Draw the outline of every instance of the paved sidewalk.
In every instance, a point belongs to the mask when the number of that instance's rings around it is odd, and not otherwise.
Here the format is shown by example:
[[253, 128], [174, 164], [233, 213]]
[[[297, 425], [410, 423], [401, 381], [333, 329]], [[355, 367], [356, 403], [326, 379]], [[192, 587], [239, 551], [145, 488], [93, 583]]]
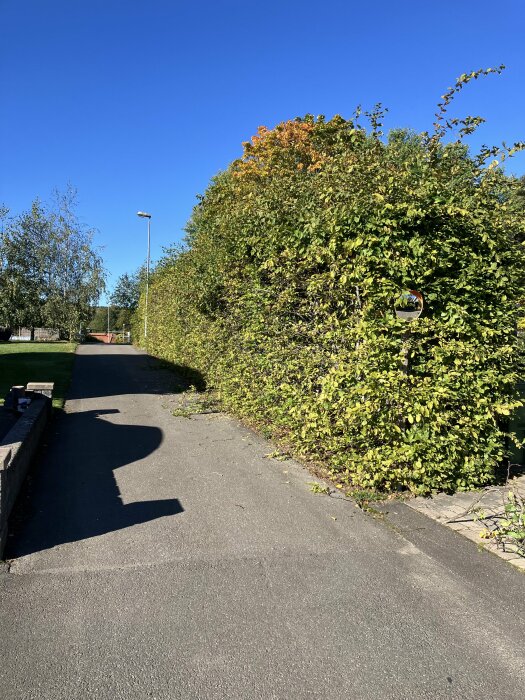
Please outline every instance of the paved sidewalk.
[[276, 447], [232, 418], [219, 413], [187, 417], [177, 410], [186, 375], [169, 373], [148, 356], [129, 346], [79, 346], [65, 411], [51, 424], [41, 461], [32, 472], [25, 505], [9, 539], [9, 571], [0, 571], [0, 700], [437, 700], [522, 699], [525, 685], [525, 579], [519, 571], [401, 503], [388, 504], [392, 512], [384, 519], [373, 519], [348, 500], [311, 493], [312, 478], [298, 462], [271, 458]]
[[431, 498], [419, 497], [406, 501], [406, 505], [457, 532], [489, 551], [506, 560], [514, 566], [525, 571], [525, 557], [519, 556], [513, 549], [512, 545], [506, 547], [498, 546], [494, 540], [481, 537], [480, 533], [485, 530], [493, 531], [498, 528], [498, 523], [505, 516], [504, 507], [507, 500], [507, 495], [510, 489], [525, 498], [525, 475], [512, 479], [507, 485], [488, 487], [482, 490], [474, 492], [457, 493], [453, 495], [439, 494]]

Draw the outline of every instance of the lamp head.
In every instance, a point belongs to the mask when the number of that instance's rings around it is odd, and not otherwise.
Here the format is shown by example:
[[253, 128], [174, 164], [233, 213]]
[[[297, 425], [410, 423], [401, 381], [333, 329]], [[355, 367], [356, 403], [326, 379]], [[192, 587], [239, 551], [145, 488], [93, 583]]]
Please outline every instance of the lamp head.
[[138, 213], [137, 211], [137, 216], [145, 218], [151, 218], [151, 214], [145, 212], [139, 211]]

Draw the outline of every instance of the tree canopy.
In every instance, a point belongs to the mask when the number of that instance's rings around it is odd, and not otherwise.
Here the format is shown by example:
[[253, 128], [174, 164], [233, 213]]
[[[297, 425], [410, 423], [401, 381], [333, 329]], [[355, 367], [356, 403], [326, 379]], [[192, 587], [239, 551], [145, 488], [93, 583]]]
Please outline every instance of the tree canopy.
[[3, 229], [0, 239], [0, 324], [7, 326], [46, 326], [59, 329], [63, 336], [70, 337], [89, 319], [92, 305], [96, 303], [104, 286], [104, 273], [101, 256], [93, 247], [93, 232], [80, 223], [74, 211], [75, 193], [69, 189], [65, 194], [57, 193], [53, 207], [47, 207], [38, 200], [34, 201], [30, 210], [15, 217], [5, 217]]
[[[129, 330], [131, 326], [132, 316], [138, 305], [142, 286], [145, 282], [145, 267], [142, 266], [132, 273], [125, 273], [119, 276], [110, 297], [110, 303], [112, 307], [110, 314], [113, 313], [110, 320], [114, 318], [114, 326], [111, 328], [120, 329], [124, 328]], [[91, 322], [94, 328], [94, 321]]]
[[137, 308], [140, 296], [141, 287], [144, 281], [145, 271], [142, 266], [133, 273], [125, 273], [119, 276], [112, 293], [110, 299], [111, 304], [121, 309], [135, 310]]

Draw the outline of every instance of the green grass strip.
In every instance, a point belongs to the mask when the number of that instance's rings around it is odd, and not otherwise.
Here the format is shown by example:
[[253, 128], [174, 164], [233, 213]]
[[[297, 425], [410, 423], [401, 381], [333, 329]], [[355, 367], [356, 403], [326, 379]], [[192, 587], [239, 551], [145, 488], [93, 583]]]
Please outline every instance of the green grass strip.
[[53, 407], [62, 408], [64, 404], [66, 393], [70, 383], [76, 344], [64, 342], [9, 342], [0, 344], [0, 404], [12, 385], [26, 385], [29, 381], [38, 382], [50, 381], [55, 383], [53, 398]]

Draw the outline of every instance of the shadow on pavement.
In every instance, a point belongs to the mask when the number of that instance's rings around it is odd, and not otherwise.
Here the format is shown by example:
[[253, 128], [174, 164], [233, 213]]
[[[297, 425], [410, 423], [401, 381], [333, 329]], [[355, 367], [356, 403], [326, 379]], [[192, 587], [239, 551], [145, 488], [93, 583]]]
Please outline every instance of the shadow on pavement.
[[[36, 471], [32, 473], [11, 520], [6, 557], [10, 559], [47, 549], [57, 545], [89, 538], [167, 516], [182, 513], [183, 509], [178, 499], [154, 500], [123, 504], [113, 470], [144, 459], [158, 448], [162, 441], [162, 432], [158, 427], [117, 424], [107, 419], [120, 411], [111, 409], [103, 411], [89, 411], [60, 415], [55, 423], [59, 437], [54, 442], [55, 448], [49, 450]], [[134, 465], [134, 469], [144, 469], [143, 481], [147, 485], [148, 479], [146, 465]]]
[[[30, 474], [10, 521], [10, 531], [5, 558], [12, 559], [54, 547], [61, 544], [82, 540], [167, 516], [183, 513], [183, 508], [176, 498], [123, 503], [114, 472], [122, 466], [131, 465], [132, 477], [133, 491], [146, 492], [151, 488], [149, 473], [150, 463], [145, 459], [160, 447], [163, 439], [162, 430], [155, 426], [121, 423], [120, 410], [111, 409], [63, 412], [56, 415], [51, 427], [53, 434], [36, 467]], [[191, 385], [204, 387], [199, 374], [185, 368], [176, 368], [142, 354], [119, 351], [117, 347], [109, 352], [77, 355], [69, 400], [112, 396], [120, 394], [161, 393], [168, 391], [183, 391]]]
[[93, 398], [107, 396], [132, 394], [154, 394], [170, 392], [184, 392], [192, 385], [199, 391], [203, 391], [206, 387], [205, 381], [201, 373], [192, 368], [179, 365], [155, 358], [144, 353], [130, 353], [125, 346], [108, 346], [88, 345], [81, 348], [89, 348], [86, 353], [76, 355], [73, 381], [67, 395], [68, 400]]

